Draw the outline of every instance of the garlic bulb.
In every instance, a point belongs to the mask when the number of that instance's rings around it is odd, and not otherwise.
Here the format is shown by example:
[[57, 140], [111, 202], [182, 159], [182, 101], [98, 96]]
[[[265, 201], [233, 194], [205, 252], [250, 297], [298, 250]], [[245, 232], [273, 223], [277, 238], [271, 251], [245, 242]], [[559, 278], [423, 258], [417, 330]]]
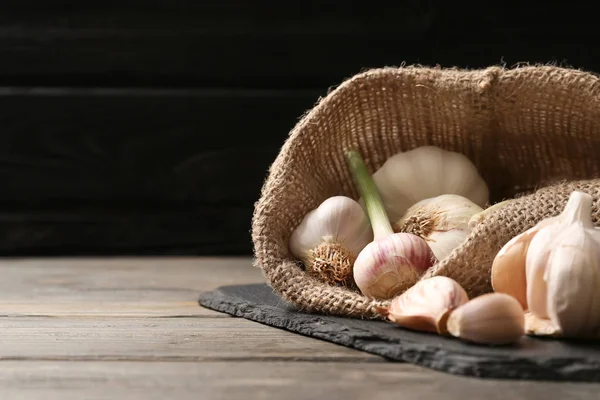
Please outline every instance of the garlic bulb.
[[532, 312], [539, 318], [548, 318], [565, 336], [576, 337], [592, 336], [600, 327], [600, 230], [594, 226], [591, 216], [592, 198], [589, 194], [576, 191], [571, 194], [563, 211], [555, 222], [539, 231], [531, 242], [527, 256], [527, 277], [528, 285], [527, 298]]
[[407, 151], [396, 154], [388, 159], [373, 175], [373, 179], [380, 193], [390, 220], [396, 221], [402, 217], [410, 206], [424, 199], [430, 198], [444, 194], [456, 194], [467, 198], [482, 208], [488, 201], [489, 192], [487, 185], [478, 172], [474, 164], [463, 154], [449, 151], [433, 146], [423, 146]]
[[482, 211], [481, 207], [464, 197], [452, 194], [446, 194], [422, 200], [410, 207], [407, 211], [394, 225], [394, 232], [407, 232], [415, 234], [421, 237], [428, 243], [437, 259], [442, 260], [464, 241], [470, 232], [469, 223], [472, 216]]
[[318, 207], [307, 214], [296, 229], [292, 232], [289, 242], [290, 251], [295, 258], [303, 262], [308, 274], [330, 284], [352, 286], [352, 270], [355, 259], [362, 250], [373, 238], [373, 234], [368, 217], [359, 203], [349, 197], [341, 196], [335, 196], [325, 200]]
[[363, 295], [378, 299], [389, 299], [414, 284], [430, 266], [436, 262], [435, 257], [431, 249], [423, 239], [409, 233], [394, 233], [379, 194], [370, 174], [359, 152], [353, 150], [346, 153], [347, 160], [358, 190], [365, 200], [365, 204], [374, 235], [374, 240], [361, 251], [354, 264], [353, 273], [355, 282]]
[[537, 232], [529, 245], [526, 258], [527, 302], [530, 311], [540, 318], [549, 318], [566, 334], [584, 333], [587, 328], [569, 321], [565, 327], [566, 316], [559, 312], [559, 307], [568, 310], [571, 315], [581, 315], [582, 309], [592, 313], [591, 308], [595, 308], [597, 317], [588, 319], [584, 324], [597, 324], [600, 317], [600, 305], [595, 294], [600, 288], [599, 264], [596, 258], [599, 254], [597, 249], [600, 236], [599, 229], [594, 227], [591, 218], [592, 197], [586, 193], [576, 191], [571, 194], [563, 211], [542, 229]]
[[543, 220], [531, 228], [509, 240], [496, 255], [492, 264], [491, 271], [491, 284], [494, 291], [508, 294], [516, 298], [524, 309], [528, 310], [527, 297], [526, 257], [531, 241], [535, 235], [544, 227], [552, 223], [556, 217], [551, 217]]
[[364, 295], [379, 299], [389, 299], [413, 284], [435, 262], [435, 256], [425, 241], [418, 236], [407, 233], [397, 233], [382, 239], [377, 239], [366, 246], [359, 254], [355, 262], [353, 272], [355, 283]]
[[524, 311], [517, 300], [513, 297], [502, 293], [488, 293], [472, 299], [452, 312], [448, 318], [447, 325], [448, 330], [451, 335], [471, 342], [485, 344], [506, 344], [516, 341], [525, 334], [525, 320]]
[[400, 326], [414, 330], [434, 332], [441, 334], [447, 334], [446, 323], [449, 313], [456, 308], [469, 300], [467, 293], [457, 282], [450, 278], [442, 276], [437, 276], [421, 280], [400, 295], [393, 299], [389, 307], [381, 311], [382, 315]]

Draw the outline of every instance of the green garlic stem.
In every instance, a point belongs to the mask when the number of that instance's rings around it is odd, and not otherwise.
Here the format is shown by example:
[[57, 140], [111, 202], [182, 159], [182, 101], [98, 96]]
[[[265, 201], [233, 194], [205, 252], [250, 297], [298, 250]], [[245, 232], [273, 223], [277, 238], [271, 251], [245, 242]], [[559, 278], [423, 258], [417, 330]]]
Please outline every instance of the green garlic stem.
[[360, 153], [356, 150], [348, 150], [346, 154], [349, 166], [359, 193], [364, 200], [367, 211], [373, 230], [375, 240], [379, 240], [394, 234], [394, 232], [379, 192], [371, 175]]

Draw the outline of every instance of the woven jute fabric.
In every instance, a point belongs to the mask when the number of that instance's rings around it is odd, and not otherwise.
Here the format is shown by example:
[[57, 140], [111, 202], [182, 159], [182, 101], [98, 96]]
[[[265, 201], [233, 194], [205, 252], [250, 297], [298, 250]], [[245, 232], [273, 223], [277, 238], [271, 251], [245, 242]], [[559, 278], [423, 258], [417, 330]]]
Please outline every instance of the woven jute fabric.
[[330, 196], [342, 195], [359, 198], [344, 156], [345, 149], [356, 148], [361, 152], [370, 171], [375, 172], [391, 155], [429, 144], [465, 154], [475, 165], [489, 186], [491, 202], [510, 199], [505, 206], [489, 214], [454, 252], [431, 268], [422, 279], [441, 274], [456, 279], [472, 297], [491, 291], [490, 278], [491, 264], [496, 254], [507, 241], [544, 218], [560, 213], [572, 190], [582, 190], [594, 196], [593, 219], [598, 222], [600, 190], [600, 81], [595, 75], [582, 71], [551, 66], [529, 66], [507, 69], [496, 66], [478, 70], [444, 69], [411, 66], [370, 70], [351, 77], [316, 103], [294, 127], [271, 166], [253, 215], [252, 230], [256, 266], [261, 268], [270, 286], [284, 299], [303, 311], [363, 318], [378, 318], [377, 307], [387, 303], [372, 300], [355, 291], [328, 285], [308, 276], [288, 250], [288, 241], [292, 231], [307, 213]]

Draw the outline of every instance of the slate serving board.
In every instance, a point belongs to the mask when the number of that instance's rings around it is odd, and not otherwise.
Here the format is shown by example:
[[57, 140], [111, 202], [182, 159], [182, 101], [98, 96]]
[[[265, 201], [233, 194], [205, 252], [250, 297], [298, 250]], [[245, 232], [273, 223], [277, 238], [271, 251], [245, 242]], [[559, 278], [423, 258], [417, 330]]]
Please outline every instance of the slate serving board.
[[407, 362], [451, 374], [486, 378], [532, 380], [547, 380], [600, 382], [600, 343], [524, 337], [518, 344], [503, 346], [490, 346], [470, 344], [457, 339], [433, 334], [412, 331], [384, 321], [368, 321], [357, 319], [302, 313], [287, 304], [265, 284], [222, 286], [214, 291], [202, 293], [199, 300], [201, 306], [300, 334], [324, 340], [385, 357], [389, 360]]

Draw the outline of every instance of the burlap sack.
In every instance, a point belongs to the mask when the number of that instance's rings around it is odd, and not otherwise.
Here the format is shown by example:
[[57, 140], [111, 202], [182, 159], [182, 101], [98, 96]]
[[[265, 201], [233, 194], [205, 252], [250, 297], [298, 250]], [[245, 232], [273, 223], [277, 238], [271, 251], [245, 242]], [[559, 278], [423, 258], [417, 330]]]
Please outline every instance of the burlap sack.
[[304, 311], [363, 318], [378, 318], [375, 306], [383, 306], [386, 302], [373, 301], [353, 291], [324, 284], [308, 276], [288, 252], [288, 238], [305, 214], [334, 194], [358, 198], [344, 155], [344, 149], [358, 147], [372, 173], [388, 158], [398, 152], [425, 145], [432, 145], [463, 153], [472, 160], [489, 186], [491, 202], [512, 199], [507, 205], [490, 214], [451, 255], [437, 264], [425, 276], [443, 275], [456, 279], [472, 297], [490, 291], [490, 270], [493, 257], [509, 239], [527, 229], [543, 218], [559, 214], [573, 189], [583, 190], [594, 197], [593, 213], [596, 222], [599, 215], [600, 175], [600, 86], [598, 77], [585, 72], [549, 66], [529, 66], [513, 69], [495, 67], [479, 70], [438, 69], [419, 67], [387, 68], [371, 70], [357, 75], [346, 81], [318, 102], [296, 125], [270, 169], [253, 217], [252, 234], [255, 250], [255, 265], [263, 269], [267, 281], [282, 298]]

